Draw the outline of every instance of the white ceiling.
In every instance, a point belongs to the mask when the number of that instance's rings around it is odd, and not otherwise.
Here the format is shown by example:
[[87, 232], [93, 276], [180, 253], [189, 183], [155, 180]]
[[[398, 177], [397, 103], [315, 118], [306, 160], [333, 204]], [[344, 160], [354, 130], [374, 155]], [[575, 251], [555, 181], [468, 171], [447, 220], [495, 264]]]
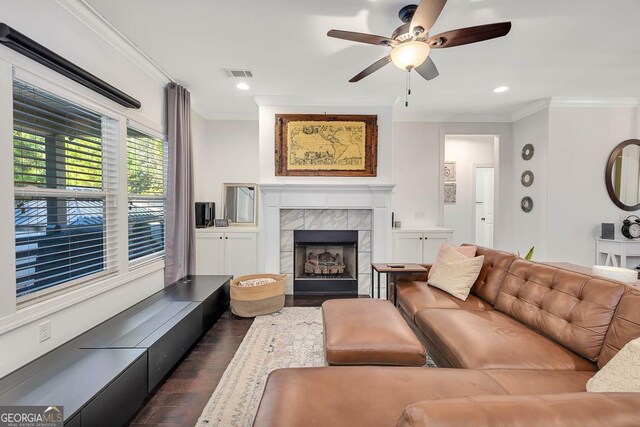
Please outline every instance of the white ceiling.
[[[191, 91], [194, 108], [206, 118], [257, 118], [256, 96], [300, 97], [339, 97], [359, 99], [367, 97], [404, 99], [405, 73], [391, 64], [358, 83], [347, 83], [351, 77], [387, 53], [386, 48], [327, 38], [326, 33], [331, 28], [388, 35], [401, 23], [397, 16], [398, 10], [410, 1], [381, 0], [85, 0], [175, 79]], [[433, 117], [462, 116], [506, 116], [536, 100], [547, 97], [640, 98], [640, 0], [449, 0], [430, 34], [457, 28], [501, 21], [512, 21], [513, 29], [507, 37], [478, 44], [431, 51], [440, 73], [437, 79], [427, 83], [412, 72], [412, 92], [409, 109], [400, 101], [395, 108], [396, 119], [426, 121]], [[239, 91], [234, 85], [238, 82], [223, 76], [222, 68], [251, 69], [254, 73], [250, 91]], [[512, 89], [502, 94], [494, 94], [491, 89], [505, 84]]]

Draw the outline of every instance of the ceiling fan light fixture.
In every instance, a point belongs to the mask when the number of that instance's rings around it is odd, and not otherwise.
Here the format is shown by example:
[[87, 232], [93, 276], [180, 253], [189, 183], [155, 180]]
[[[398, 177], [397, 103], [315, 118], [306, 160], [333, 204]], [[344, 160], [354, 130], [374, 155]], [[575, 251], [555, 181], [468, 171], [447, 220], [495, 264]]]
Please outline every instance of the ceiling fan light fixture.
[[392, 62], [399, 68], [405, 70], [410, 70], [421, 65], [428, 57], [431, 48], [428, 43], [413, 40], [400, 44], [393, 49], [390, 54]]

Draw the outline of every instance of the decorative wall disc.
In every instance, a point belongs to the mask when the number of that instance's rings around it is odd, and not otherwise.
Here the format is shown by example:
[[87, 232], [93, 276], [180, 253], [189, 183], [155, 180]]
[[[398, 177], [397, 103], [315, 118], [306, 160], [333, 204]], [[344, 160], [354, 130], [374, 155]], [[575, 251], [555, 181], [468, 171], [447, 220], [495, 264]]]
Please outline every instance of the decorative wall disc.
[[521, 203], [521, 209], [525, 212], [527, 213], [532, 211], [534, 204], [532, 198], [528, 196], [526, 196], [522, 198]]
[[525, 160], [529, 160], [533, 157], [534, 153], [534, 146], [531, 144], [525, 144], [522, 150], [522, 158]]
[[525, 187], [529, 187], [533, 184], [534, 180], [534, 175], [532, 171], [531, 170], [527, 170], [522, 173], [521, 178], [521, 184]]

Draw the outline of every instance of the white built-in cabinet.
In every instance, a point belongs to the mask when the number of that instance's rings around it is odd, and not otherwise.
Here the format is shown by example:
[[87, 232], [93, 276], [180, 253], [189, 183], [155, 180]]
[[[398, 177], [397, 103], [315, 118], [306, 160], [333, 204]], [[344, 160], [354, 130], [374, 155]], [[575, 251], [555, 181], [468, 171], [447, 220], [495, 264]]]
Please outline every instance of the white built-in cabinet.
[[453, 235], [453, 229], [437, 228], [433, 228], [410, 230], [403, 230], [395, 229], [392, 233], [392, 262], [405, 263], [432, 263], [435, 259], [442, 243], [451, 243]]
[[221, 231], [215, 229], [202, 229], [196, 230], [196, 274], [203, 275], [230, 274], [236, 277], [248, 274], [255, 274], [257, 270], [257, 231], [251, 230]]

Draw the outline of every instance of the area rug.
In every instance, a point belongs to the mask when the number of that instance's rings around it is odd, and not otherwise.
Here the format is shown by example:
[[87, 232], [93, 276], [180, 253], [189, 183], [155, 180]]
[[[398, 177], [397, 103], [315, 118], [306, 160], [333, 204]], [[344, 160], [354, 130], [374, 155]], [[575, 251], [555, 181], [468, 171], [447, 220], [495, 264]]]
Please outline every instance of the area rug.
[[[275, 369], [291, 367], [313, 367], [324, 366], [322, 317], [320, 307], [288, 307], [275, 314], [256, 317], [250, 328], [197, 422], [196, 426], [201, 427], [219, 426], [248, 427], [252, 425], [265, 385], [268, 374]], [[435, 366], [432, 361], [428, 361], [427, 366]]]

